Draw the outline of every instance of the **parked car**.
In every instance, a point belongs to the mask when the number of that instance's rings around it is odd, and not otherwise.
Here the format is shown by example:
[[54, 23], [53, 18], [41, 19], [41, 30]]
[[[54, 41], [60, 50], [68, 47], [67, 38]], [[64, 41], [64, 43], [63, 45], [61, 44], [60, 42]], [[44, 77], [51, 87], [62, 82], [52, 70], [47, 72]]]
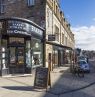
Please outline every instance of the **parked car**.
[[86, 72], [90, 73], [90, 67], [88, 63], [86, 63], [88, 62], [84, 60], [80, 60], [79, 62], [78, 60], [78, 66], [82, 69], [83, 69], [84, 72]]
[[88, 64], [88, 58], [84, 56], [79, 56], [78, 59], [78, 61], [86, 61]]

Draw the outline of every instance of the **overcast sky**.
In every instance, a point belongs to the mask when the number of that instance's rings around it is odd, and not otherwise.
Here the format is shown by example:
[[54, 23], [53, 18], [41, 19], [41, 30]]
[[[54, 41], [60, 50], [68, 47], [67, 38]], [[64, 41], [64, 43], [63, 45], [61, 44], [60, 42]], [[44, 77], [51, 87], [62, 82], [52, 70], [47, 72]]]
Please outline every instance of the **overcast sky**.
[[82, 49], [91, 50], [95, 50], [95, 0], [60, 0], [61, 2], [61, 7], [65, 15], [65, 16], [69, 22], [70, 22], [72, 31], [75, 35], [76, 45], [76, 47], [78, 47]]

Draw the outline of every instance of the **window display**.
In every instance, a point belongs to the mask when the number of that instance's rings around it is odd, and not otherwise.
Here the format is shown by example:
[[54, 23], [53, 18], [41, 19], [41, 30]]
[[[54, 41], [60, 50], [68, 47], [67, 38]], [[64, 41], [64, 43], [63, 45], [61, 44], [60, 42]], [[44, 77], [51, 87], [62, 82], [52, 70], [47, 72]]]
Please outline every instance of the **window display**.
[[7, 56], [8, 55], [7, 48], [7, 40], [6, 39], [2, 39], [1, 44], [2, 44], [1, 51], [1, 59], [2, 69], [6, 69], [8, 67], [7, 64], [8, 59]]
[[[9, 17], [11, 18], [4, 18], [0, 19], [0, 37], [0, 71], [2, 76], [8, 74], [12, 74], [27, 73], [31, 73], [32, 69], [32, 65], [34, 67], [43, 65], [43, 45], [41, 41], [43, 39], [43, 35], [44, 29], [38, 26], [34, 23], [28, 20], [24, 19], [17, 18], [13, 17], [14, 18]], [[3, 23], [3, 27], [2, 25]], [[2, 34], [1, 32], [2, 30]]]
[[31, 39], [32, 47], [31, 51], [32, 61], [32, 65], [33, 67], [40, 66], [41, 66], [43, 62], [42, 58], [43, 60], [43, 52], [42, 54], [43, 48], [42, 50], [43, 46], [40, 40], [38, 40], [33, 38]]
[[31, 67], [31, 52], [30, 45], [30, 41], [26, 41], [26, 64], [27, 66], [25, 67]]
[[12, 64], [16, 62], [15, 49], [15, 47], [10, 47], [10, 64]]
[[17, 50], [17, 58], [18, 56], [17, 60], [18, 58], [17, 64], [20, 64], [18, 65], [24, 64], [24, 47], [18, 47]]

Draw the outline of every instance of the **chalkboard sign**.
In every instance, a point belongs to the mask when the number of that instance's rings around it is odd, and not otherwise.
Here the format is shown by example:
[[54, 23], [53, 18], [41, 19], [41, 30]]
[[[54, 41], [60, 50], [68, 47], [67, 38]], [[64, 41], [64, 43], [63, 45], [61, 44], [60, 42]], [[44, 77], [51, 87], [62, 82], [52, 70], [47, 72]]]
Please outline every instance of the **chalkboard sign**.
[[50, 86], [50, 78], [49, 74], [50, 76], [48, 69], [48, 68], [41, 67], [37, 67], [36, 70], [35, 78], [34, 85], [36, 87], [48, 88], [47, 87], [49, 84]]

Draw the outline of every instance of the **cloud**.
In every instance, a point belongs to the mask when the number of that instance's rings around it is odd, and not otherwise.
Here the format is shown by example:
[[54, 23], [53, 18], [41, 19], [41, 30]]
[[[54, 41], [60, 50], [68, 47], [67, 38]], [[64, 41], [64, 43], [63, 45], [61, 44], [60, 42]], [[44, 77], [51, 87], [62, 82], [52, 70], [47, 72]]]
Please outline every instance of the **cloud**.
[[77, 27], [72, 27], [72, 31], [75, 35], [75, 39], [76, 47], [78, 47], [82, 49], [89, 50], [95, 50], [95, 26], [91, 25], [93, 26], [86, 27], [88, 26], [83, 26], [79, 27], [81, 26]]

